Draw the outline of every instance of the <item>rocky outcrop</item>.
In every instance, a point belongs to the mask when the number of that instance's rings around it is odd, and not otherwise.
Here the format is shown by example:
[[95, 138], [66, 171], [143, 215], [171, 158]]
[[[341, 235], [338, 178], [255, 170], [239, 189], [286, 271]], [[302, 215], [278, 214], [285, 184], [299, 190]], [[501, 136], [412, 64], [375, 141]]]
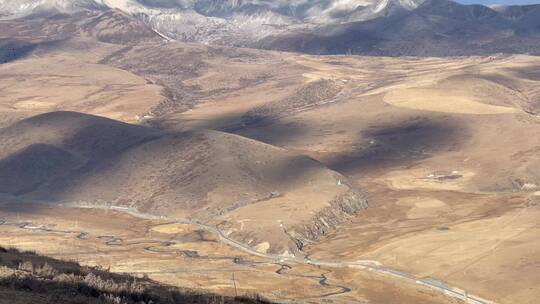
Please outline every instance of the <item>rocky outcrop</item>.
[[334, 229], [340, 224], [355, 216], [360, 212], [368, 208], [368, 202], [364, 195], [351, 187], [347, 192], [334, 198], [330, 203], [330, 206], [322, 210], [313, 216], [311, 220], [304, 225], [295, 226], [286, 232], [291, 238], [295, 246], [289, 248], [292, 253], [296, 253], [302, 250], [307, 243], [313, 242], [326, 235]]

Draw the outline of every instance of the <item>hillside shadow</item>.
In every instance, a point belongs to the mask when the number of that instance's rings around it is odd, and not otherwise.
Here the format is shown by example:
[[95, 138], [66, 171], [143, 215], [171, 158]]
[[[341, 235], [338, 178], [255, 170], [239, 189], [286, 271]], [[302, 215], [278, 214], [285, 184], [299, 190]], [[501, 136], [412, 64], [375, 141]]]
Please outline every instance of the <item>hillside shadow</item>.
[[[0, 130], [0, 138], [22, 147], [0, 160], [0, 193], [22, 199], [45, 201], [53, 203], [60, 202], [81, 189], [81, 194], [77, 199], [95, 201], [118, 199], [120, 204], [137, 203], [140, 208], [152, 207], [155, 202], [160, 202], [155, 207], [168, 205], [160, 198], [154, 198], [154, 193], [167, 196], [169, 201], [180, 202], [197, 202], [199, 210], [206, 204], [206, 196], [217, 187], [247, 187], [251, 191], [235, 193], [228, 198], [233, 206], [271, 197], [276, 193], [290, 190], [300, 183], [304, 183], [319, 170], [324, 169], [324, 165], [312, 158], [283, 150], [231, 134], [218, 134], [206, 131], [166, 132], [148, 127], [128, 124], [104, 118], [72, 112], [51, 112], [26, 119]], [[271, 133], [273, 142], [298, 137], [306, 129], [301, 125], [274, 126], [288, 128], [282, 131], [275, 129]], [[133, 186], [148, 183], [137, 171], [154, 172], [156, 168], [163, 168], [157, 174], [161, 179], [155, 179], [136, 199], [127, 194], [126, 189], [137, 191]], [[90, 186], [102, 190], [108, 187], [122, 194], [89, 193]], [[96, 177], [115, 177], [114, 185], [102, 184]], [[212, 169], [222, 161], [226, 164], [220, 170]], [[43, 139], [44, 132], [55, 135], [50, 139]], [[215, 149], [226, 152], [215, 154]], [[18, 138], [23, 138], [22, 143], [17, 144]], [[185, 208], [196, 208], [188, 204]]]
[[[326, 166], [345, 175], [379, 169], [412, 164], [430, 157], [436, 152], [441, 150], [458, 149], [465, 131], [463, 126], [458, 125], [456, 121], [447, 120], [442, 117], [432, 118], [423, 117], [410, 119], [389, 123], [382, 123], [376, 124], [369, 129], [359, 130], [355, 141], [350, 145], [357, 148], [334, 155], [321, 161]], [[305, 125], [298, 123], [281, 124], [279, 120], [268, 119], [260, 122], [260, 124], [247, 125], [233, 129], [225, 130], [233, 133], [276, 146], [289, 146], [308, 132]]]
[[307, 126], [299, 122], [289, 122], [285, 124], [278, 122], [280, 121], [269, 119], [265, 119], [265, 124], [252, 125], [232, 130], [228, 129], [223, 131], [226, 132], [236, 134], [248, 138], [272, 145], [279, 147], [285, 146], [308, 133]]
[[23, 194], [34, 189], [45, 181], [49, 180], [78, 165], [78, 160], [76, 156], [63, 149], [47, 144], [33, 144], [4, 159], [0, 160], [0, 193], [8, 193], [14, 195], [18, 195]]
[[336, 155], [324, 163], [330, 168], [346, 175], [358, 172], [363, 172], [386, 168], [413, 164], [417, 161], [431, 157], [438, 150], [458, 149], [460, 129], [456, 124], [439, 120], [430, 120], [425, 119], [416, 121], [391, 124], [385, 124], [373, 127], [371, 129], [359, 132], [358, 148], [353, 151]]
[[[42, 114], [19, 121], [6, 128], [0, 129], [0, 136], [9, 141], [16, 143], [18, 138], [22, 138], [23, 148], [8, 155], [0, 161], [0, 192], [7, 195], [18, 196], [33, 192], [43, 186], [49, 186], [60, 180], [72, 181], [76, 175], [82, 174], [109, 159], [125, 152], [138, 145], [158, 138], [162, 135], [160, 131], [140, 126], [128, 124], [100, 117], [75, 112], [61, 111]], [[43, 138], [43, 132], [53, 134], [64, 133], [58, 137], [62, 140], [52, 143]], [[61, 192], [60, 188], [50, 192]]]
[[62, 47], [62, 44], [66, 42], [65, 38], [60, 39], [56, 39], [38, 42], [31, 42], [22, 38], [23, 39], [4, 38], [6, 39], [0, 38], [0, 64], [10, 63], [19, 60], [24, 59], [33, 54], [35, 54], [39, 56], [47, 54], [47, 53], [58, 49]]
[[[196, 131], [182, 132], [164, 132], [152, 128], [127, 124], [93, 116], [69, 112], [57, 112], [36, 116], [15, 124], [7, 137], [32, 136], [27, 129], [30, 124], [30, 130], [50, 127], [52, 133], [61, 130], [70, 130], [71, 134], [63, 136], [60, 146], [41, 144], [38, 137], [33, 144], [18, 152], [0, 160], [0, 189], [3, 193], [31, 198], [45, 195], [49, 200], [56, 201], [69, 191], [91, 181], [93, 176], [106, 172], [119, 163], [125, 162], [131, 149], [143, 146], [164, 157], [169, 153], [166, 147], [171, 144], [180, 147], [195, 144], [203, 144], [204, 150], [188, 150], [170, 178], [174, 179], [176, 187], [181, 187], [185, 191], [195, 191], [199, 196], [212, 190], [211, 184], [217, 182], [233, 186], [237, 181], [227, 179], [229, 172], [217, 172], [207, 184], [193, 185], [199, 176], [206, 181], [209, 177], [204, 174], [221, 159], [233, 157], [236, 168], [253, 179], [253, 187], [277, 187], [286, 190], [304, 180], [319, 168], [327, 167], [345, 175], [413, 164], [423, 159], [429, 158], [438, 152], [458, 149], [465, 133], [463, 128], [455, 121], [438, 118], [414, 118], [392, 123], [379, 123], [358, 132], [356, 142], [352, 144], [354, 149], [325, 158], [322, 163], [309, 157], [293, 153], [265, 161], [265, 153], [281, 153], [279, 149], [250, 144], [249, 140], [231, 138], [224, 134], [223, 143], [234, 141], [227, 154], [210, 156], [215, 138]], [[305, 125], [298, 123], [284, 125], [278, 123], [259, 128], [234, 130], [241, 136], [278, 146], [284, 143], [290, 143], [307, 131]], [[153, 161], [147, 158], [154, 154], [143, 154], [144, 158], [128, 164], [136, 171], [138, 163], [143, 162], [147, 165]], [[155, 146], [150, 143], [158, 140]], [[242, 201], [248, 198], [238, 197]]]
[[35, 50], [39, 44], [32, 43], [18, 40], [14, 39], [0, 39], [0, 64], [8, 63], [25, 57]]

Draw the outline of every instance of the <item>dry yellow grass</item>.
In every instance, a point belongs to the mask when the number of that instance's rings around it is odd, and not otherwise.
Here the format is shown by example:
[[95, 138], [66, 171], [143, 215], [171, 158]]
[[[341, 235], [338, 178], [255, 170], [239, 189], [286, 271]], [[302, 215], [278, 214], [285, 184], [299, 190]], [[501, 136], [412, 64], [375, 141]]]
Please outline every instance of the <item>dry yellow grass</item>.
[[43, 58], [30, 58], [12, 63], [5, 64], [0, 67], [0, 76], [2, 80], [0, 87], [3, 93], [0, 97], [0, 103], [7, 112], [22, 112], [25, 116], [58, 110], [72, 110], [84, 112], [130, 122], [137, 122], [165, 97], [161, 96], [162, 87], [149, 83], [144, 79], [131, 73], [105, 65], [85, 61], [67, 54], [60, 54], [56, 56]]
[[434, 170], [430, 170], [427, 168], [416, 168], [414, 169], [391, 171], [383, 175], [380, 179], [384, 181], [390, 188], [402, 190], [420, 189], [439, 190], [452, 190], [457, 191], [462, 190], [465, 185], [474, 177], [475, 173], [470, 171], [460, 170], [454, 170], [456, 178], [446, 179], [439, 179], [432, 177], [434, 174]]
[[[540, 235], [537, 220], [540, 215], [539, 209], [523, 207], [497, 218], [487, 219], [449, 226], [447, 231], [431, 230], [383, 243], [376, 250], [366, 253], [363, 257], [380, 261], [384, 264], [403, 269], [411, 269], [420, 275], [441, 278], [451, 283], [467, 286], [483, 296], [504, 303], [536, 303], [535, 297], [540, 291], [540, 279], [533, 270], [539, 266], [538, 255], [540, 246], [536, 240]], [[519, 288], [525, 284], [529, 288]]]
[[[0, 210], [0, 217], [8, 222], [0, 226], [0, 243], [4, 246], [15, 246], [24, 250], [34, 250], [42, 254], [67, 260], [75, 259], [88, 266], [99, 265], [114, 272], [128, 273], [138, 276], [147, 275], [158, 282], [226, 295], [250, 295], [257, 293], [271, 300], [282, 301], [304, 301], [312, 303], [352, 303], [360, 299], [373, 303], [404, 301], [408, 303], [455, 303], [449, 299], [430, 290], [412, 284], [366, 272], [346, 269], [339, 270], [289, 262], [281, 274], [275, 272], [283, 267], [276, 261], [256, 257], [193, 233], [195, 227], [177, 226], [156, 221], [138, 219], [117, 212], [87, 209], [83, 210], [29, 204], [22, 206], [3, 204]], [[50, 231], [33, 231], [14, 224], [28, 222], [33, 226], [51, 229]], [[323, 273], [327, 278], [327, 286], [319, 285]], [[342, 286], [349, 287], [352, 291], [341, 294]], [[121, 238], [113, 245], [106, 245], [113, 238]], [[78, 239], [77, 234], [83, 231], [87, 233]]]
[[[344, 98], [332, 104], [281, 118], [272, 125], [240, 132], [245, 135], [308, 154], [350, 177], [369, 194], [371, 209], [351, 223], [343, 225], [322, 241], [309, 246], [307, 252], [316, 257], [331, 259], [372, 259], [393, 267], [421, 275], [435, 277], [500, 303], [533, 303], [538, 296], [536, 268], [540, 261], [538, 253], [538, 231], [533, 223], [540, 216], [536, 210], [534, 188], [540, 182], [532, 173], [539, 169], [537, 140], [540, 130], [534, 101], [540, 97], [539, 81], [531, 71], [540, 66], [538, 57], [515, 56], [433, 59], [409, 58], [315, 57], [291, 57], [290, 61], [303, 66], [308, 70], [300, 74], [307, 83], [322, 79], [345, 79]], [[533, 195], [532, 203], [527, 203], [529, 195]], [[439, 176], [443, 170], [447, 176]]]
[[399, 200], [398, 200], [397, 204], [401, 206], [406, 206], [410, 208], [407, 212], [407, 219], [421, 219], [440, 216], [443, 212], [444, 213], [451, 211], [447, 204], [437, 199], [431, 198], [409, 197], [405, 197]]
[[192, 227], [190, 225], [184, 224], [178, 224], [174, 223], [176, 224], [168, 224], [160, 225], [152, 227], [152, 231], [153, 231], [166, 234], [175, 234], [184, 233], [190, 231]]
[[462, 114], [476, 114], [480, 115], [499, 114], [509, 114], [519, 112], [519, 109], [508, 107], [491, 105], [480, 102], [467, 95], [460, 95], [453, 92], [426, 88], [417, 88], [415, 89], [409, 89], [395, 90], [388, 93], [384, 96], [384, 101], [394, 106], [402, 107], [417, 110]]
[[[324, 165], [346, 175], [352, 183], [369, 193], [371, 208], [305, 248], [309, 255], [330, 260], [371, 260], [422, 276], [433, 276], [502, 304], [533, 303], [540, 294], [538, 277], [539, 251], [537, 206], [525, 208], [538, 183], [540, 123], [535, 113], [540, 92], [540, 79], [535, 78], [534, 70], [540, 68], [540, 58], [528, 56], [511, 56], [452, 58], [387, 58], [332, 56], [299, 56], [275, 52], [243, 59], [203, 58], [201, 67], [182, 79], [183, 89], [200, 97], [197, 104], [187, 112], [168, 111], [160, 120], [165, 128], [177, 130], [222, 129], [313, 157]], [[112, 270], [147, 274], [163, 282], [230, 294], [234, 292], [230, 274], [234, 272], [241, 292], [256, 291], [272, 299], [297, 299], [316, 302], [351, 303], [365, 300], [372, 303], [449, 303], [448, 299], [407, 283], [347, 269], [321, 269], [308, 265], [294, 265], [289, 276], [276, 273], [280, 266], [274, 261], [263, 261], [228, 247], [191, 227], [136, 220], [115, 214], [77, 212], [52, 209], [43, 213], [17, 215], [15, 211], [1, 209], [2, 217], [11, 220], [27, 220], [59, 229], [72, 229], [77, 226], [92, 233], [85, 241], [57, 233], [33, 232], [3, 225], [0, 242], [107, 267]], [[29, 58], [0, 67], [3, 95], [0, 99], [1, 123], [53, 109], [72, 109], [130, 121], [162, 101], [160, 88], [131, 73], [97, 63], [114, 50], [108, 46], [81, 61], [58, 51], [53, 58]], [[239, 207], [215, 220], [228, 233], [245, 233], [242, 241], [262, 252], [269, 250], [273, 243], [291, 241], [288, 228], [309, 219], [342, 189], [335, 175], [325, 170], [302, 176], [285, 193]], [[308, 104], [303, 108], [290, 108], [287, 102], [305, 97], [295, 95], [300, 89], [326, 79], [339, 82], [339, 96], [325, 104]], [[203, 196], [216, 203], [213, 208], [229, 203], [232, 193], [251, 193], [243, 181], [232, 187], [218, 185]], [[172, 55], [187, 50], [205, 53], [206, 47], [171, 43]], [[259, 108], [266, 121], [250, 126], [245, 120], [245, 115]], [[121, 246], [109, 246], [95, 236], [121, 236], [125, 240]], [[263, 168], [275, 168], [275, 163], [264, 163], [269, 154], [260, 153], [253, 161]], [[217, 145], [211, 151], [225, 152], [240, 151], [238, 145]], [[337, 285], [352, 287], [351, 293], [322, 297], [325, 293], [338, 291]], [[321, 272], [327, 274], [331, 288], [319, 285]], [[430, 175], [442, 169], [455, 177], [436, 178]], [[241, 150], [240, 156], [254, 157], [254, 150]], [[169, 246], [158, 245], [169, 240], [177, 243]], [[248, 264], [235, 261], [234, 257], [249, 260]], [[274, 185], [267, 185], [267, 193], [274, 191]], [[219, 142], [218, 136], [211, 136], [210, 142]], [[150, 53], [135, 54], [147, 59]], [[156, 243], [160, 252], [151, 252]], [[282, 171], [295, 171], [284, 165]], [[228, 158], [219, 158], [219, 165]]]

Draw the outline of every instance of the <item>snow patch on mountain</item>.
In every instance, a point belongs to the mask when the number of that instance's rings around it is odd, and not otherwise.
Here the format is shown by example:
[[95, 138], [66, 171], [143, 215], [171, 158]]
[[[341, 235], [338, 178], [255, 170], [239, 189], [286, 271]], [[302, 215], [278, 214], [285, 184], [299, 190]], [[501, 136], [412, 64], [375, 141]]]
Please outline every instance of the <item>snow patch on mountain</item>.
[[419, 5], [423, 0], [264, 0], [17, 0], [0, 0], [0, 18], [18, 18], [39, 12], [74, 12], [84, 10], [117, 9], [140, 19], [165, 36], [180, 40], [206, 43], [231, 44], [239, 46], [248, 45], [255, 40], [293, 30], [304, 29], [324, 25], [366, 20], [389, 14], [389, 9], [411, 10]]

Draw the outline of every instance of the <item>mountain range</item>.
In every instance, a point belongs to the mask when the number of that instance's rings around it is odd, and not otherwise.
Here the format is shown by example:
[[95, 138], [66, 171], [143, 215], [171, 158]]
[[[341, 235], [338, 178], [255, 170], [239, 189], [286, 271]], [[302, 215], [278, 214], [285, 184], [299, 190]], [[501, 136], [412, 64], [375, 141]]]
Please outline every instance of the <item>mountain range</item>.
[[25, 0], [21, 1], [3, 0], [0, 3], [0, 16], [7, 18], [35, 17], [60, 13], [71, 13], [83, 10], [117, 9], [143, 20], [155, 30], [172, 39], [200, 42], [212, 44], [232, 44], [238, 46], [249, 46], [253, 42], [268, 36], [284, 33], [294, 29], [308, 29], [323, 25], [364, 20], [386, 15], [395, 10], [408, 10], [416, 7], [420, 0], [362, 0], [358, 1], [346, 0], [306, 0], [284, 1], [252, 0], [89, 0]]
[[540, 5], [514, 6], [502, 6], [464, 5], [446, 0], [307, 0], [282, 1], [256, 0], [26, 0], [20, 1], [0, 0], [0, 15], [2, 19], [41, 18], [86, 11], [99, 12], [114, 9], [136, 18], [167, 39], [208, 44], [247, 47], [318, 54], [352, 54], [398, 56], [404, 55], [427, 56], [480, 55], [500, 53], [520, 53], [537, 54], [540, 47]]
[[282, 1], [256, 0], [34, 0], [14, 1], [0, 0], [0, 15], [2, 19], [41, 18], [86, 11], [99, 12], [113, 9], [121, 11], [138, 19], [167, 39], [208, 44], [248, 47], [319, 54], [354, 54], [399, 56], [403, 55], [424, 56], [479, 55], [501, 53], [520, 53], [537, 54], [540, 46], [540, 5], [514, 6], [502, 6], [464, 5], [446, 0], [308, 0]]
[[262, 48], [304, 52], [314, 54], [342, 54], [346, 53], [381, 56], [440, 56], [481, 55], [503, 53], [539, 54], [540, 46], [540, 5], [498, 7], [494, 9], [480, 5], [462, 5], [448, 0], [427, 0], [411, 11], [401, 11], [385, 17], [379, 17], [371, 20], [328, 25], [308, 30], [296, 31], [264, 38], [257, 45]]

